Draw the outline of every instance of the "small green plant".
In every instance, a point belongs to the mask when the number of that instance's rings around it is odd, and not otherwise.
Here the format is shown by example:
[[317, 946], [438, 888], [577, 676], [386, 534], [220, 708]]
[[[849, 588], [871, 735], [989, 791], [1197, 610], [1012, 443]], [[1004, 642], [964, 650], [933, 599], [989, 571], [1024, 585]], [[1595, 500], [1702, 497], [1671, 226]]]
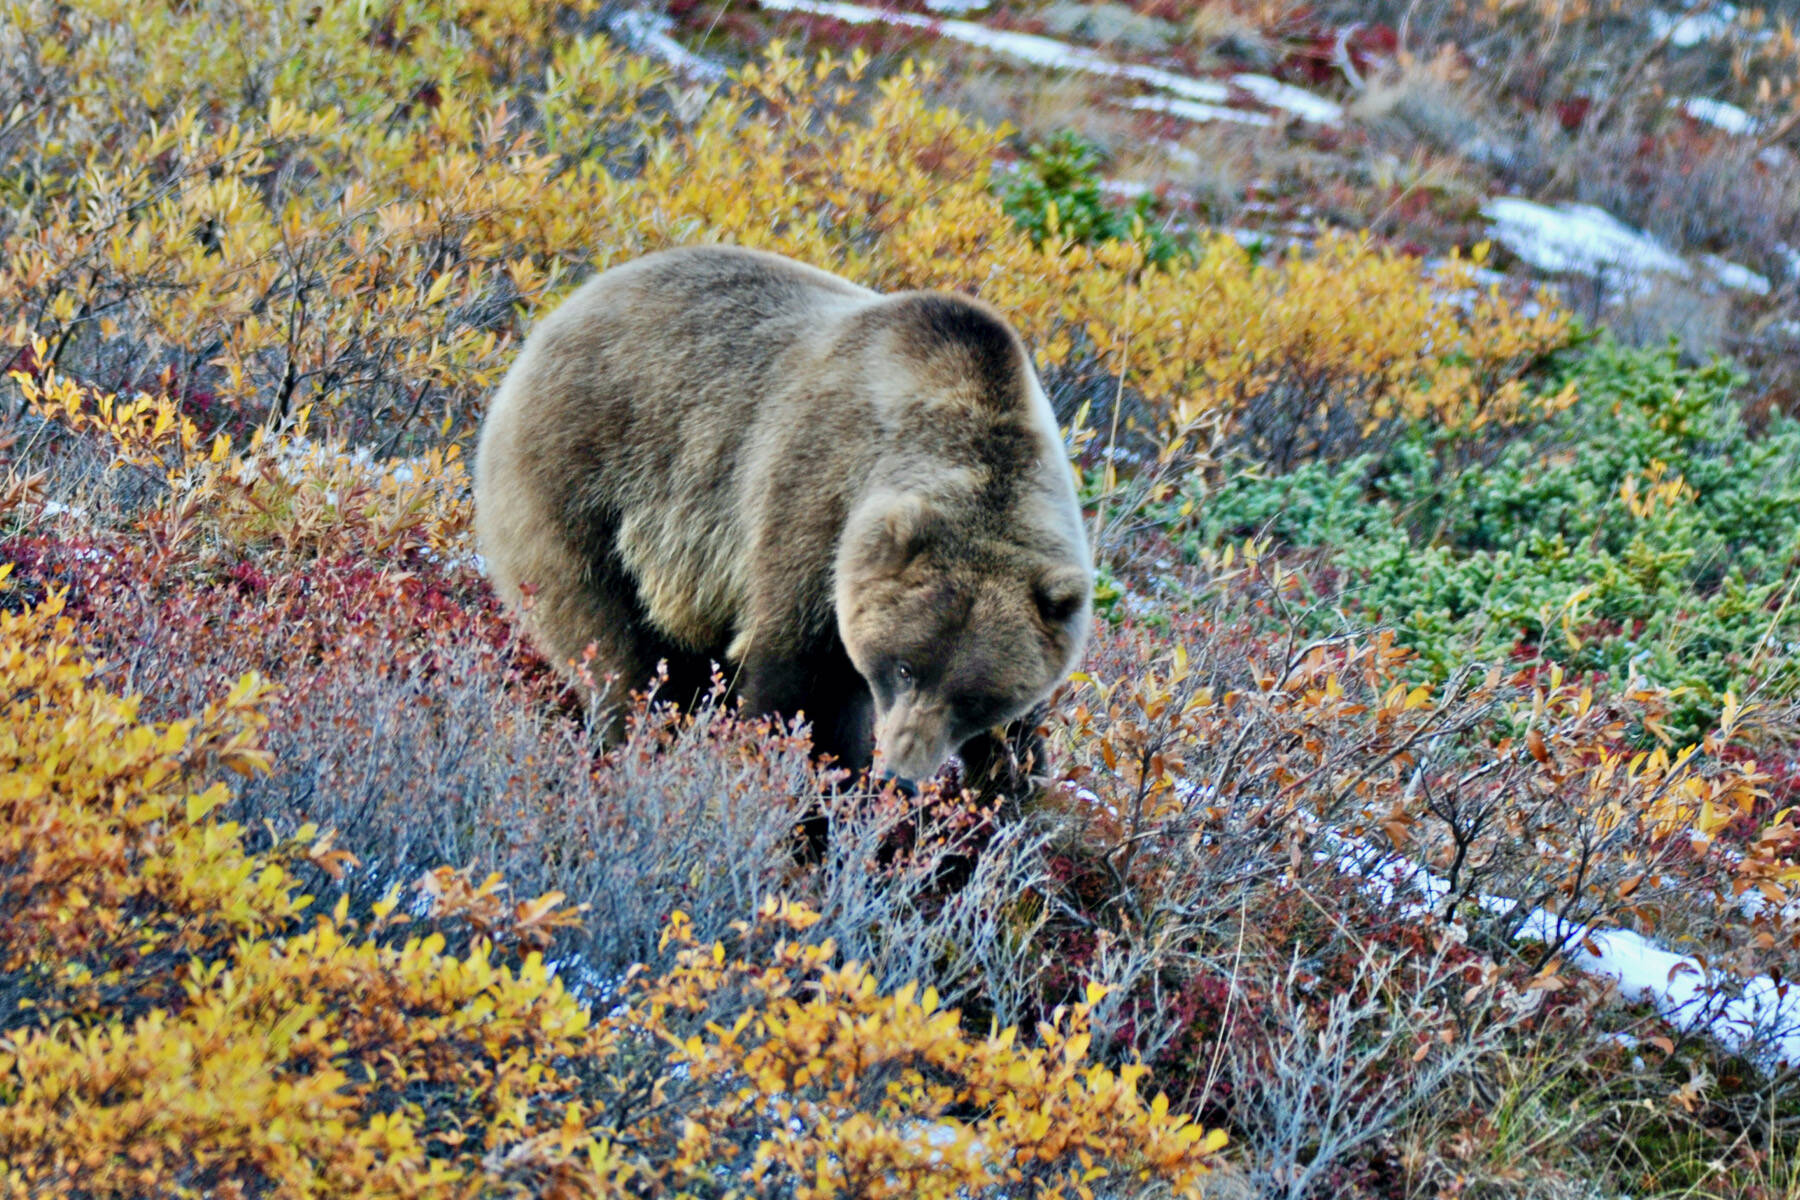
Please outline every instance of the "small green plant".
[[1085, 244], [1108, 241], [1141, 241], [1147, 261], [1160, 266], [1186, 252], [1181, 242], [1156, 224], [1154, 197], [1147, 192], [1136, 197], [1128, 209], [1111, 206], [1102, 193], [1099, 170], [1104, 157], [1097, 146], [1071, 131], [1064, 131], [1027, 148], [1021, 170], [996, 184], [1005, 213], [1039, 245], [1056, 240]]
[[1760, 437], [1746, 430], [1734, 390], [1741, 378], [1726, 364], [1683, 369], [1672, 350], [1644, 352], [1603, 345], [1563, 366], [1552, 387], [1573, 383], [1581, 398], [1568, 413], [1525, 428], [1486, 464], [1459, 464], [1443, 433], [1420, 425], [1385, 452], [1335, 464], [1314, 462], [1275, 476], [1245, 464], [1212, 489], [1192, 484], [1182, 499], [1192, 504], [1192, 548], [1255, 536], [1320, 555], [1351, 610], [1389, 625], [1440, 678], [1469, 662], [1540, 658], [1683, 690], [1679, 723], [1688, 734], [1710, 723], [1727, 693], [1789, 696], [1800, 683], [1789, 646], [1800, 633], [1800, 607], [1793, 604], [1800, 553], [1800, 422], [1778, 417]]

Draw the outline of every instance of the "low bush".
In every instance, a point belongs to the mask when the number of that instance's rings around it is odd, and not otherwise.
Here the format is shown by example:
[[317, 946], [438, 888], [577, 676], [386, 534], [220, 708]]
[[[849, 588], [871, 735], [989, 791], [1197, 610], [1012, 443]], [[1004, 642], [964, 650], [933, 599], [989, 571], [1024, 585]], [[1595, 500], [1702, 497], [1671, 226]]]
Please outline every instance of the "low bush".
[[[310, 824], [256, 852], [241, 824], [218, 819], [233, 799], [220, 774], [266, 771], [267, 686], [250, 675], [200, 715], [168, 723], [142, 722], [138, 702], [96, 686], [59, 596], [21, 613], [0, 613], [0, 825], [0, 1019], [0, 1180], [15, 1194], [73, 1190], [89, 1196], [555, 1194], [612, 1196], [777, 1194], [883, 1196], [1142, 1194], [1149, 1185], [1191, 1195], [1223, 1139], [1140, 1094], [1142, 1066], [1113, 1070], [1087, 1061], [1089, 1012], [1099, 991], [1039, 1028], [1034, 1048], [1017, 1044], [1011, 1029], [972, 1039], [929, 987], [882, 994], [866, 968], [839, 961], [831, 941], [792, 941], [818, 917], [770, 898], [726, 945], [698, 942], [687, 916], [675, 910], [661, 939], [674, 961], [668, 972], [609, 989], [625, 1002], [597, 1017], [542, 953], [556, 932], [580, 921], [559, 892], [510, 904], [502, 883], [439, 867], [421, 879], [422, 904], [404, 910], [400, 884], [356, 916], [345, 893], [325, 912], [301, 886], [357, 868], [356, 858]], [[454, 951], [437, 925], [463, 926]]]
[[[1155, 240], [1089, 240], [1109, 230], [1071, 227], [1047, 239], [1016, 230], [989, 184], [1004, 135], [927, 103], [927, 75], [909, 65], [871, 82], [866, 59], [801, 61], [777, 46], [726, 87], [681, 92], [663, 69], [618, 50], [598, 28], [593, 0], [548, 5], [431, 0], [376, 11], [203, 4], [150, 9], [109, 0], [20, 5], [2, 52], [38, 98], [0, 138], [0, 168], [13, 202], [0, 212], [0, 300], [13, 369], [55, 369], [96, 391], [168, 404], [196, 420], [203, 440], [284, 423], [310, 408], [321, 431], [390, 452], [467, 438], [527, 316], [556, 303], [585, 273], [663, 246], [727, 240], [790, 254], [878, 288], [941, 287], [976, 292], [1009, 312], [1059, 379], [1122, 378], [1145, 399], [1156, 435], [1241, 436], [1279, 457], [1346, 453], [1358, 430], [1411, 412], [1455, 424], [1519, 419], [1518, 375], [1568, 336], [1565, 319], [1487, 294], [1460, 308], [1467, 263], [1450, 266], [1439, 289], [1426, 265], [1353, 238], [1337, 239], [1320, 259], [1261, 261], [1221, 234], [1155, 268]], [[1080, 191], [1084, 159], [1057, 151], [1044, 160]], [[1065, 216], [1108, 223], [1102, 206], [1076, 206]], [[1328, 400], [1333, 414], [1319, 429], [1312, 410]]]
[[1037, 245], [1134, 240], [1143, 242], [1146, 263], [1164, 266], [1185, 249], [1176, 237], [1156, 227], [1153, 196], [1144, 192], [1122, 211], [1104, 196], [1098, 169], [1102, 159], [1098, 148], [1078, 135], [1066, 131], [1027, 147], [1017, 173], [995, 181], [1006, 213]]
[[1186, 493], [1196, 547], [1254, 536], [1307, 553], [1341, 577], [1342, 599], [1356, 619], [1386, 624], [1439, 679], [1467, 664], [1541, 659], [1675, 690], [1675, 732], [1691, 738], [1717, 718], [1728, 694], [1776, 700], [1792, 696], [1800, 680], [1791, 648], [1800, 636], [1800, 607], [1791, 602], [1800, 563], [1800, 423], [1778, 416], [1756, 437], [1746, 430], [1729, 366], [1681, 367], [1673, 350], [1639, 352], [1603, 346], [1569, 364], [1563, 379], [1581, 399], [1563, 416], [1537, 424], [1483, 461], [1462, 463], [1438, 431], [1417, 427], [1386, 455], [1361, 457], [1338, 468], [1317, 463], [1283, 474], [1241, 469], [1215, 487]]
[[[1793, 1106], [1756, 1042], [1736, 1053], [1572, 970], [1586, 930], [1623, 926], [1691, 949], [1716, 1007], [1740, 977], [1792, 975], [1794, 863], [1792, 425], [1745, 432], [1724, 369], [1582, 347], [1559, 310], [1473, 286], [1481, 250], [1436, 264], [1345, 234], [1276, 258], [1210, 234], [1168, 256], [1099, 197], [1098, 166], [1079, 145], [1048, 145], [1007, 188], [991, 168], [1006, 135], [932, 106], [928, 71], [769, 51], [728, 82], [695, 86], [611, 43], [605, 5], [417, 0], [374, 6], [19, 2], [0, 34], [0, 58], [29, 95], [0, 131], [0, 362], [11, 365], [0, 407], [0, 697], [0, 1167], [11, 1190], [134, 1194], [710, 1194], [1137, 1195], [1238, 1183], [1282, 1197], [1517, 1194], [1652, 1193], [1709, 1154], [1754, 1181], [1753, 1154], [1793, 1153]], [[915, 799], [860, 789], [809, 762], [805, 729], [750, 720], [718, 696], [678, 711], [641, 696], [610, 751], [493, 602], [472, 553], [466, 456], [482, 403], [525, 325], [591, 270], [658, 247], [713, 238], [778, 249], [885, 289], [933, 285], [980, 293], [1017, 318], [1067, 409], [1107, 561], [1093, 651], [1044, 719], [1055, 772], [1039, 805], [1004, 820], [969, 808], [949, 777]], [[794, 825], [822, 814], [832, 834], [816, 861], [795, 857]], [[1217, 1137], [1227, 1129], [1241, 1170], [1205, 1175]]]

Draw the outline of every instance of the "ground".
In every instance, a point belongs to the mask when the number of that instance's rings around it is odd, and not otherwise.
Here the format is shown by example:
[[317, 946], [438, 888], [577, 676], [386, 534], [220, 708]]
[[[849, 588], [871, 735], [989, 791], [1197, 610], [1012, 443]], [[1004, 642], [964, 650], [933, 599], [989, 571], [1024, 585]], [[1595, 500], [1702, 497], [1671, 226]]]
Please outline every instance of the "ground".
[[[10, 1191], [652, 1194], [1008, 1194], [1025, 1187], [1301, 1197], [1800, 1196], [1793, 1078], [1800, 725], [1800, 425], [1791, 418], [1795, 141], [1791, 34], [1749, 10], [1546, 5], [684, 4], [415, 0], [368, 7], [24, 3], [0, 38], [11, 94], [0, 130], [0, 620], [0, 828], [0, 1173]], [[882, 288], [957, 287], [998, 304], [1028, 338], [1063, 422], [1102, 567], [1093, 649], [1046, 714], [1051, 783], [1024, 814], [971, 812], [950, 774], [916, 800], [857, 787], [809, 761], [805, 731], [740, 721], [727, 700], [684, 715], [641, 700], [628, 745], [603, 752], [579, 707], [492, 599], [470, 540], [467, 460], [484, 404], [532, 319], [600, 266], [699, 239], [773, 248]], [[793, 827], [824, 810], [833, 836], [818, 862], [798, 852]]]

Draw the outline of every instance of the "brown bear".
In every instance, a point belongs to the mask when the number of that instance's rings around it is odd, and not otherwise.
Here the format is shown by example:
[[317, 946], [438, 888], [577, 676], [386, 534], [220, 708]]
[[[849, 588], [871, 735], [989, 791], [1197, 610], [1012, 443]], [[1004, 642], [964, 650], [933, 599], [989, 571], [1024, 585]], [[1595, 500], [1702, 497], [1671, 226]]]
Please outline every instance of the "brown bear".
[[691, 697], [718, 662], [752, 712], [808, 718], [815, 750], [858, 772], [877, 759], [885, 775], [924, 780], [960, 751], [969, 775], [1016, 769], [1020, 747], [1039, 755], [1027, 718], [1078, 661], [1091, 618], [1092, 563], [1068, 463], [1052, 412], [1022, 342], [995, 309], [965, 296], [921, 291], [884, 295], [774, 254], [713, 245], [658, 252], [598, 274], [534, 328], [492, 402], [482, 428], [475, 469], [476, 533], [489, 577], [512, 606], [532, 588], [525, 624], [548, 657], [568, 671], [592, 644], [601, 705], [647, 683], [662, 659], [670, 671], [662, 696]]

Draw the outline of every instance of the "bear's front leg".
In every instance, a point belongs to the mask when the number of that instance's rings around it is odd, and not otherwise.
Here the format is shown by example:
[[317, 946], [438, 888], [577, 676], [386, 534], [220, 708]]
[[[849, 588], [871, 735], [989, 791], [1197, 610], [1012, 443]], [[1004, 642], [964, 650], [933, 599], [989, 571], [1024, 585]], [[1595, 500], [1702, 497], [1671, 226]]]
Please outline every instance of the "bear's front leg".
[[[830, 757], [834, 766], [848, 770], [853, 787], [867, 773], [873, 761], [873, 700], [869, 690], [838, 643], [834, 654], [830, 648], [788, 653], [751, 653], [743, 664], [739, 688], [746, 709], [752, 714], [788, 719], [803, 715], [811, 727], [812, 749], [815, 758]], [[800, 861], [816, 863], [823, 859], [829, 842], [829, 819], [816, 809], [800, 820]]]
[[836, 766], [849, 770], [854, 777], [868, 771], [873, 759], [873, 700], [867, 684], [857, 672], [840, 644], [834, 644], [790, 652], [751, 652], [743, 666], [740, 690], [747, 708], [752, 714], [790, 719], [803, 714], [810, 726], [814, 756], [831, 756]]
[[1047, 760], [1047, 750], [1038, 728], [1048, 709], [1042, 705], [1000, 729], [984, 731], [963, 744], [959, 752], [963, 765], [964, 786], [975, 793], [979, 804], [997, 806], [1003, 814], [1016, 815], [1038, 791]]

